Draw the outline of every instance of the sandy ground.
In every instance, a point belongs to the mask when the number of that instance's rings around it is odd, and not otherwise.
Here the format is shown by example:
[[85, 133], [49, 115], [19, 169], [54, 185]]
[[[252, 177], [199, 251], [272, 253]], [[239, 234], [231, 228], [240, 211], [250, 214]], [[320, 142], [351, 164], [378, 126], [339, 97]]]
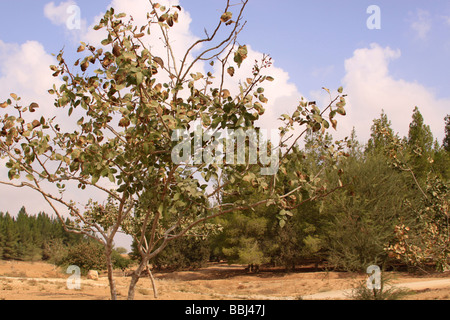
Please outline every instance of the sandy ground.
[[[194, 271], [171, 272], [154, 274], [156, 281], [160, 300], [212, 300], [231, 299], [235, 300], [294, 299], [349, 299], [350, 290], [367, 279], [366, 275], [361, 274], [338, 272], [313, 272], [308, 269], [293, 273], [286, 273], [280, 270], [263, 270], [258, 274], [246, 274], [242, 265], [212, 264], [205, 268]], [[80, 290], [68, 289], [66, 280], [71, 276], [53, 265], [42, 262], [30, 262], [0, 261], [0, 300], [102, 300], [109, 299], [109, 290], [106, 274], [101, 274], [99, 280], [88, 280], [82, 277]], [[450, 300], [450, 272], [438, 274], [429, 274], [422, 276], [416, 276], [404, 273], [394, 272], [388, 275], [393, 285], [410, 288], [412, 293], [403, 299], [414, 300], [425, 300], [429, 299]], [[146, 277], [139, 281], [136, 292], [136, 300], [154, 300], [150, 278]], [[119, 299], [126, 299], [130, 279], [117, 272], [116, 277], [117, 288]]]

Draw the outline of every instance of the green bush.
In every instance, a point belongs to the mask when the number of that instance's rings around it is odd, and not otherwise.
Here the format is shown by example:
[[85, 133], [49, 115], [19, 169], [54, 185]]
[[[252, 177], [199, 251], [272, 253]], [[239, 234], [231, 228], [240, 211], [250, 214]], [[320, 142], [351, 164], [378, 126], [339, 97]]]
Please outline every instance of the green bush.
[[189, 268], [200, 268], [209, 260], [210, 254], [210, 250], [208, 242], [202, 239], [191, 237], [186, 237], [171, 241], [165, 250], [164, 250], [152, 260], [149, 262], [159, 269], [164, 268], [174, 269], [177, 270]]
[[121, 248], [117, 248], [116, 250], [113, 250], [112, 255], [112, 259], [113, 267], [119, 269], [120, 269], [123, 271], [129, 267], [133, 262], [131, 259], [124, 257], [119, 253], [124, 251], [119, 249]]
[[42, 260], [47, 261], [53, 264], [58, 265], [62, 265], [64, 262], [68, 254], [68, 247], [64, 244], [62, 239], [54, 239], [44, 243], [44, 246], [42, 254]]
[[381, 274], [381, 289], [368, 288], [366, 281], [362, 281], [351, 291], [350, 298], [353, 300], [398, 300], [410, 294], [410, 290], [405, 288], [397, 287], [390, 285], [391, 279]]
[[337, 268], [349, 271], [361, 271], [373, 264], [386, 266], [389, 262], [389, 258], [384, 246], [394, 238], [394, 229], [399, 220], [408, 217], [409, 213], [403, 205], [404, 201], [411, 193], [404, 181], [405, 177], [403, 173], [399, 173], [393, 170], [383, 161], [383, 157], [379, 155], [372, 155], [363, 160], [349, 159], [343, 165], [344, 174], [340, 177], [343, 183], [349, 186], [345, 189], [334, 193], [325, 200], [325, 211], [329, 217], [328, 221], [326, 246], [328, 250], [328, 262]]
[[79, 267], [83, 275], [86, 275], [89, 270], [106, 270], [106, 260], [104, 251], [104, 247], [97, 243], [92, 241], [83, 241], [78, 244], [73, 246], [68, 249], [68, 253], [64, 260], [64, 265], [75, 265]]

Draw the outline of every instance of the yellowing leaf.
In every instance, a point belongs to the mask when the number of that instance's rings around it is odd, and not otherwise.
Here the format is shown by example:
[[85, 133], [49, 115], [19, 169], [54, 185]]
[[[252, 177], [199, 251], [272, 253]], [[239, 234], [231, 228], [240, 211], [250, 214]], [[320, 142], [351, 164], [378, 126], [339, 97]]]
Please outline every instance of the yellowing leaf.
[[153, 60], [155, 62], [161, 66], [161, 68], [164, 68], [164, 61], [159, 57], [154, 57]]
[[120, 46], [116, 43], [113, 48], [113, 55], [116, 57], [120, 56], [121, 52], [121, 50]]
[[222, 89], [222, 97], [225, 98], [229, 98], [227, 97], [231, 96], [230, 91], [228, 89], [224, 89], [223, 91]]
[[337, 127], [337, 120], [332, 119], [331, 121], [333, 129], [335, 129], [336, 131]]
[[33, 103], [30, 104], [29, 109], [30, 112], [35, 112], [35, 109], [39, 108], [39, 105], [38, 104], [33, 102]]
[[230, 12], [226, 12], [221, 16], [220, 20], [224, 23], [228, 21], [232, 18], [232, 13]]
[[234, 76], [235, 72], [235, 71], [234, 67], [229, 67], [227, 70], [228, 74], [232, 77]]

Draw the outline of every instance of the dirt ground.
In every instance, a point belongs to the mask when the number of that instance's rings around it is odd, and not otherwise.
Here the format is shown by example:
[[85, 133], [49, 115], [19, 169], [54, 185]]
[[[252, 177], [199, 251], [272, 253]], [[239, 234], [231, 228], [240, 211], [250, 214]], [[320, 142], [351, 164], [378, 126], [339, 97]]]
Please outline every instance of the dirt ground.
[[[159, 295], [158, 299], [165, 300], [232, 300], [297, 299], [334, 299], [349, 299], [349, 295], [343, 295], [340, 290], [351, 289], [367, 279], [367, 275], [361, 274], [338, 272], [314, 272], [310, 269], [306, 268], [293, 273], [287, 273], [281, 270], [263, 270], [258, 274], [250, 274], [246, 273], [243, 266], [222, 264], [211, 264], [205, 268], [194, 271], [168, 272], [154, 273]], [[42, 262], [32, 262], [0, 261], [0, 300], [102, 300], [109, 299], [109, 290], [106, 274], [100, 274], [99, 280], [88, 280], [82, 277], [80, 290], [68, 289], [67, 280], [70, 275], [50, 264]], [[404, 299], [413, 300], [426, 300], [431, 299], [450, 300], [450, 272], [418, 276], [399, 272], [393, 272], [388, 275], [395, 286], [417, 284]], [[136, 300], [154, 300], [151, 280], [146, 276], [139, 281], [136, 291]], [[117, 272], [115, 279], [117, 284], [119, 299], [126, 299], [128, 286], [130, 278], [123, 276], [121, 272]]]

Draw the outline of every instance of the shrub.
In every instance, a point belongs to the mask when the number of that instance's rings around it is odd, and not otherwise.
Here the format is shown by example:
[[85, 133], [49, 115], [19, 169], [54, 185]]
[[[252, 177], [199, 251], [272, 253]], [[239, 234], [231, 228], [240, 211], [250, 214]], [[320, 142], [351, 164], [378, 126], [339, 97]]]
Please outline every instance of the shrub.
[[390, 284], [391, 279], [381, 274], [381, 288], [377, 289], [373, 288], [373, 289], [368, 288], [366, 280], [361, 282], [355, 287], [349, 297], [354, 300], [398, 300], [407, 295], [410, 294], [410, 289], [395, 287]]
[[64, 265], [75, 265], [79, 267], [83, 275], [86, 275], [89, 270], [97, 270], [101, 271], [106, 269], [106, 262], [104, 250], [104, 247], [97, 243], [92, 241], [83, 241], [78, 244], [73, 246], [68, 249], [68, 253], [64, 260]]
[[68, 253], [68, 247], [64, 244], [62, 239], [55, 239], [47, 241], [44, 245], [44, 246], [42, 254], [42, 260], [47, 261], [53, 264], [58, 265], [62, 265], [67, 257]]
[[172, 269], [178, 270], [188, 268], [200, 268], [209, 260], [210, 254], [209, 246], [207, 241], [201, 239], [188, 237], [188, 238], [174, 240], [168, 245], [166, 249], [154, 258], [151, 262], [153, 264], [159, 269], [166, 267]]
[[129, 267], [132, 263], [133, 262], [131, 259], [124, 257], [119, 253], [124, 251], [123, 250], [119, 250], [120, 248], [116, 249], [118, 250], [113, 250], [112, 255], [112, 259], [113, 267], [116, 268], [120, 269], [123, 271]]

